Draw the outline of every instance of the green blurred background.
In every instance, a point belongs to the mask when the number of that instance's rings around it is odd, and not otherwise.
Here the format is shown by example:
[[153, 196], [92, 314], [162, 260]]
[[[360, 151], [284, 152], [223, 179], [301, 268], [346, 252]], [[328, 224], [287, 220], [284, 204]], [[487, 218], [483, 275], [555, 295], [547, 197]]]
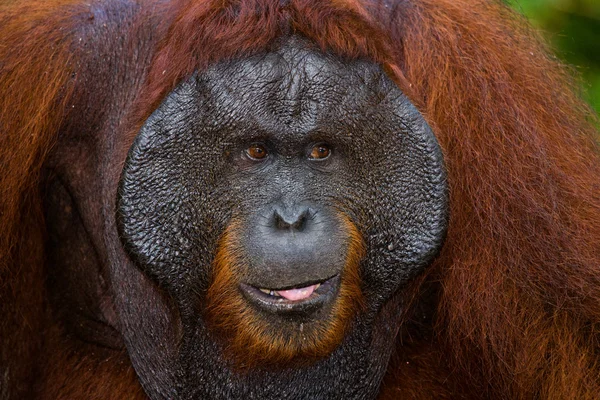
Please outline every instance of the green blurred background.
[[529, 19], [533, 25], [542, 30], [557, 55], [568, 63], [574, 66], [583, 79], [582, 83], [584, 96], [596, 111], [600, 114], [600, 0], [509, 0], [510, 4]]

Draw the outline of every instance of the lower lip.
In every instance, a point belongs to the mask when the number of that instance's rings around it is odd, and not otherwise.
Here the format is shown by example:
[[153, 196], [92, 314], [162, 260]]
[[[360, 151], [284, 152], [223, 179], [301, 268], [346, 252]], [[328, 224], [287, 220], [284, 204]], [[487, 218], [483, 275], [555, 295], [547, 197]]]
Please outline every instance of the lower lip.
[[252, 304], [256, 306], [261, 310], [273, 313], [286, 313], [295, 312], [306, 313], [314, 311], [321, 308], [331, 300], [337, 293], [339, 285], [339, 276], [334, 276], [321, 283], [319, 287], [315, 290], [307, 297], [300, 300], [291, 300], [284, 297], [276, 297], [265, 293], [253, 286], [245, 284], [240, 284], [240, 289], [245, 298]]

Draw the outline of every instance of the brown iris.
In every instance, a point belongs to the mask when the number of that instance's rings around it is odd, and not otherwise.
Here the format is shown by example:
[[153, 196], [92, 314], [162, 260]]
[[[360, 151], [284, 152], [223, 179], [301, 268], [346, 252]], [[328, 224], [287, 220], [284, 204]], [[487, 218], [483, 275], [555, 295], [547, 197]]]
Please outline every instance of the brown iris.
[[325, 144], [316, 144], [312, 149], [309, 158], [311, 159], [320, 160], [328, 158], [331, 152], [331, 150], [329, 146]]
[[248, 148], [246, 149], [246, 153], [249, 158], [256, 160], [260, 160], [264, 159], [267, 155], [268, 153], [265, 147], [259, 144], [253, 144]]

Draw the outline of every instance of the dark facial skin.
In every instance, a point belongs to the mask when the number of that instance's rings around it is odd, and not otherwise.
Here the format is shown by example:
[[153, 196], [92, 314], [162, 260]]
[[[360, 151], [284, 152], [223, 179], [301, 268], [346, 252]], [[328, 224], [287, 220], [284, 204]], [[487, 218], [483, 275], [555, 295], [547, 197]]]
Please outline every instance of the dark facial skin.
[[[122, 177], [119, 199], [120, 224], [126, 248], [139, 267], [170, 294], [182, 316], [182, 346], [175, 365], [184, 383], [179, 393], [180, 398], [374, 398], [389, 356], [395, 331], [373, 343], [374, 324], [394, 323], [383, 319], [379, 313], [388, 299], [428, 264], [441, 245], [446, 219], [446, 190], [442, 158], [434, 137], [421, 116], [378, 66], [365, 62], [346, 62], [310, 49], [305, 41], [292, 39], [271, 53], [220, 64], [180, 84], [148, 120], [133, 143]], [[220, 348], [200, 317], [217, 240], [233, 217], [242, 224], [241, 247], [249, 265], [241, 282], [255, 288], [277, 289], [307, 286], [339, 275], [344, 265], [344, 241], [340, 234], [339, 213], [345, 214], [355, 223], [366, 240], [367, 254], [361, 266], [366, 310], [359, 314], [345, 341], [328, 357], [308, 365], [272, 368], [267, 365], [246, 374], [235, 374], [222, 358]], [[288, 330], [292, 328], [274, 310], [268, 322]], [[324, 318], [317, 311], [307, 318]]]
[[[293, 37], [280, 41], [270, 52], [243, 59], [219, 63], [181, 83], [146, 121], [132, 144], [120, 178], [114, 215], [109, 206], [103, 210], [112, 220], [105, 229], [106, 256], [97, 260], [110, 275], [114, 297], [117, 326], [143, 387], [152, 399], [172, 398], [183, 399], [375, 399], [395, 341], [402, 308], [401, 288], [430, 264], [442, 245], [447, 223], [447, 186], [441, 153], [435, 137], [418, 111], [378, 66], [370, 62], [345, 60], [320, 52], [307, 41]], [[238, 226], [238, 249], [247, 262], [239, 278], [240, 292], [272, 330], [295, 330], [298, 323], [258, 289], [282, 290], [320, 283], [329, 289], [309, 308], [294, 302], [291, 307], [305, 323], [330, 318], [345, 265], [347, 238], [344, 234], [344, 217], [353, 222], [363, 238], [366, 250], [359, 269], [365, 308], [356, 313], [343, 341], [329, 354], [314, 360], [295, 360], [283, 365], [262, 364], [241, 372], [223, 350], [227, 345], [203, 319], [217, 243], [233, 220]], [[62, 208], [60, 199], [51, 202], [49, 209]], [[116, 222], [118, 235], [109, 233]]]

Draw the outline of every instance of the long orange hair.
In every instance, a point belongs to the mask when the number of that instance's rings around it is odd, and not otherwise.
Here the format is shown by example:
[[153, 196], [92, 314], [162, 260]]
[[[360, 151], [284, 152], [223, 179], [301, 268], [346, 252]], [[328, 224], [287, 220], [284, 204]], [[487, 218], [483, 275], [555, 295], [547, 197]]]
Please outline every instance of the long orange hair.
[[[422, 292], [432, 292], [436, 310], [423, 335], [400, 336], [396, 361], [390, 369], [383, 388], [383, 397], [519, 398], [596, 398], [600, 390], [599, 344], [600, 298], [600, 162], [594, 118], [579, 98], [569, 70], [547, 54], [546, 48], [526, 24], [499, 1], [468, 0], [430, 0], [387, 2], [289, 0], [286, 4], [265, 0], [178, 1], [150, 6], [163, 14], [144, 87], [136, 98], [134, 124], [138, 126], [180, 80], [218, 60], [265, 50], [278, 35], [296, 33], [308, 37], [325, 50], [350, 58], [367, 58], [381, 64], [426, 117], [443, 148], [449, 176], [451, 215], [448, 239], [438, 260], [405, 294], [417, 310]], [[0, 5], [0, 225], [4, 231], [0, 238], [0, 365], [8, 365], [13, 382], [30, 379], [46, 325], [50, 323], [45, 307], [43, 256], [44, 226], [41, 210], [40, 171], [68, 112], [73, 87], [86, 80], [76, 76], [78, 63], [89, 53], [73, 52], [86, 4], [75, 0], [22, 1]], [[406, 326], [416, 327], [416, 312], [406, 311]]]

